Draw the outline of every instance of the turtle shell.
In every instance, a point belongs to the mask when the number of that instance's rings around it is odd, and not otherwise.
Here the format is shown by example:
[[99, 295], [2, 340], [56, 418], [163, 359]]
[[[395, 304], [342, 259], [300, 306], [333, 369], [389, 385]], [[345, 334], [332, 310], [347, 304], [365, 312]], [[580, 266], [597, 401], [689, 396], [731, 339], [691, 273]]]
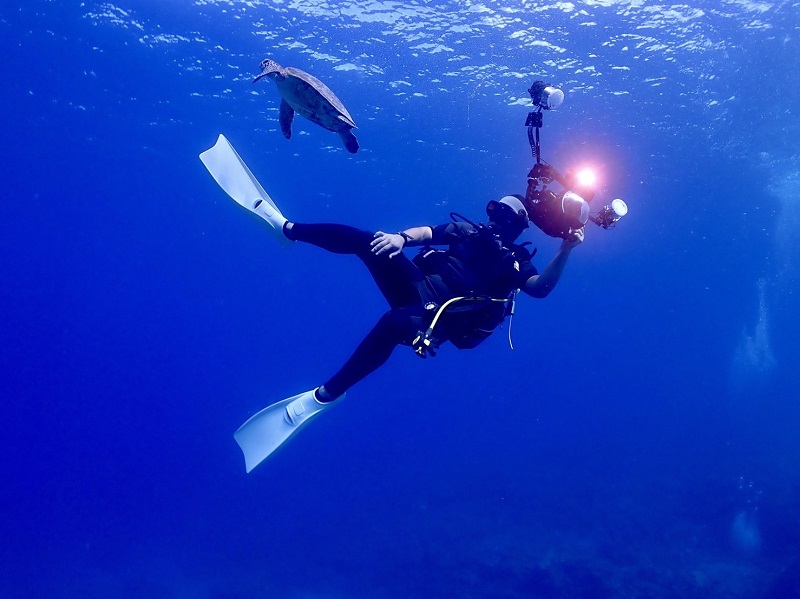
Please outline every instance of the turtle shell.
[[283, 74], [285, 78], [278, 86], [282, 96], [298, 113], [312, 121], [332, 131], [339, 131], [356, 127], [354, 120], [337, 96], [320, 80], [306, 72], [292, 67], [286, 67]]

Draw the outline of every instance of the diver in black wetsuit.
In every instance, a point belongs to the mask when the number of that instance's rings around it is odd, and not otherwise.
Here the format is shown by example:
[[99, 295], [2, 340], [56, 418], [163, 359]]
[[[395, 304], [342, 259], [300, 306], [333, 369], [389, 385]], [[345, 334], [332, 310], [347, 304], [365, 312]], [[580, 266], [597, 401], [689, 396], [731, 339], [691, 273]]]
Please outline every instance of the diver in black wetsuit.
[[[390, 307], [340, 370], [316, 390], [314, 397], [320, 403], [330, 402], [341, 396], [351, 387], [385, 363], [397, 345], [415, 346], [418, 354], [433, 353], [440, 343], [448, 341], [461, 348], [474, 347], [499, 325], [506, 314], [506, 303], [518, 289], [535, 298], [545, 298], [557, 284], [572, 249], [583, 241], [584, 232], [582, 228], [563, 241], [558, 252], [540, 275], [531, 262], [531, 252], [514, 242], [528, 225], [528, 216], [520, 196], [506, 196], [500, 200], [488, 202], [489, 225], [479, 225], [466, 221], [434, 226], [416, 227], [393, 234], [380, 231], [373, 233], [345, 225], [284, 222], [283, 233], [291, 240], [309, 243], [335, 253], [355, 255], [364, 262]], [[402, 249], [411, 246], [447, 246], [446, 250], [421, 252], [413, 261], [403, 254]], [[440, 314], [441, 318], [433, 338], [421, 335]]]

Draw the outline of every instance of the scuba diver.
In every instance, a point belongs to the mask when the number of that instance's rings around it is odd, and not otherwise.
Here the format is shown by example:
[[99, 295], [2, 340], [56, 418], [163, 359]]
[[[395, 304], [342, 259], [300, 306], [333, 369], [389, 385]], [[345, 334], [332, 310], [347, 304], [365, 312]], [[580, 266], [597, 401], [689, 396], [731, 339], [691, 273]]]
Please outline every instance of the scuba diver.
[[[478, 224], [452, 213], [453, 222], [434, 226], [418, 226], [394, 233], [368, 231], [341, 224], [308, 224], [287, 220], [224, 136], [220, 135], [216, 145], [199, 156], [219, 185], [241, 205], [268, 222], [271, 231], [282, 243], [304, 242], [331, 252], [357, 256], [366, 266], [389, 305], [388, 309], [339, 370], [316, 388], [270, 405], [246, 421], [234, 435], [244, 454], [247, 473], [274, 452], [312, 418], [340, 400], [350, 388], [383, 365], [398, 345], [410, 346], [421, 357], [433, 356], [440, 345], [448, 341], [459, 349], [473, 348], [489, 336], [510, 313], [518, 290], [534, 298], [545, 298], [558, 283], [572, 250], [584, 241], [583, 225], [564, 233], [559, 250], [540, 274], [531, 262], [532, 253], [516, 240], [528, 226], [529, 216], [523, 196], [509, 195], [487, 203], [488, 224]], [[409, 246], [422, 248], [412, 261], [402, 251]]]
[[[583, 229], [577, 230], [570, 239], [562, 241], [561, 248], [541, 275], [531, 263], [531, 254], [525, 247], [514, 243], [528, 226], [528, 216], [521, 199], [513, 195], [487, 204], [488, 225], [477, 225], [469, 221], [458, 221], [447, 224], [415, 227], [394, 234], [381, 231], [374, 233], [338, 224], [303, 224], [286, 221], [281, 227], [289, 240], [305, 242], [335, 253], [355, 255], [364, 263], [389, 304], [390, 310], [384, 314], [341, 369], [315, 391], [314, 399], [324, 404], [343, 396], [348, 389], [384, 364], [398, 344], [410, 346], [421, 356], [434, 355], [439, 345], [447, 341], [461, 349], [473, 348], [503, 322], [513, 295], [518, 289], [535, 298], [545, 298], [558, 282], [570, 253], [583, 239]], [[402, 253], [404, 247], [422, 246], [426, 249], [412, 261]], [[427, 331], [437, 313], [442, 317], [434, 330]], [[277, 224], [283, 217], [276, 211], [270, 222]], [[447, 246], [447, 251], [435, 250], [430, 246]]]

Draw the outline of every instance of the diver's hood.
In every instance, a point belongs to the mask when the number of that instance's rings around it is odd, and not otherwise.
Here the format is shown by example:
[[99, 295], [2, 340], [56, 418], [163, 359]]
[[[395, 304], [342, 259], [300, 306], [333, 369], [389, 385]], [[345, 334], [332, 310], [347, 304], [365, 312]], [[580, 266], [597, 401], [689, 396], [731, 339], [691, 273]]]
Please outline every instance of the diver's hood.
[[512, 212], [517, 215], [519, 224], [523, 229], [529, 227], [528, 221], [529, 217], [528, 213], [523, 203], [518, 197], [509, 195], [503, 197], [499, 200], [491, 200], [487, 206], [487, 215], [492, 219], [492, 214], [495, 209], [497, 204], [502, 204], [511, 209]]

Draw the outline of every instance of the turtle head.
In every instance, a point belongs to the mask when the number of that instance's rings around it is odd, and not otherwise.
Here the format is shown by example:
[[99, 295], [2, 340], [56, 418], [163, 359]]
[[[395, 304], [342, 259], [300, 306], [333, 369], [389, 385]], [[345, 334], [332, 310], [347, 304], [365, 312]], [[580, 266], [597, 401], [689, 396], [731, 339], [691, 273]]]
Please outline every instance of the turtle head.
[[265, 59], [259, 64], [262, 71], [253, 81], [254, 83], [265, 77], [269, 77], [275, 80], [280, 80], [284, 78], [284, 69], [276, 62], [270, 59]]

